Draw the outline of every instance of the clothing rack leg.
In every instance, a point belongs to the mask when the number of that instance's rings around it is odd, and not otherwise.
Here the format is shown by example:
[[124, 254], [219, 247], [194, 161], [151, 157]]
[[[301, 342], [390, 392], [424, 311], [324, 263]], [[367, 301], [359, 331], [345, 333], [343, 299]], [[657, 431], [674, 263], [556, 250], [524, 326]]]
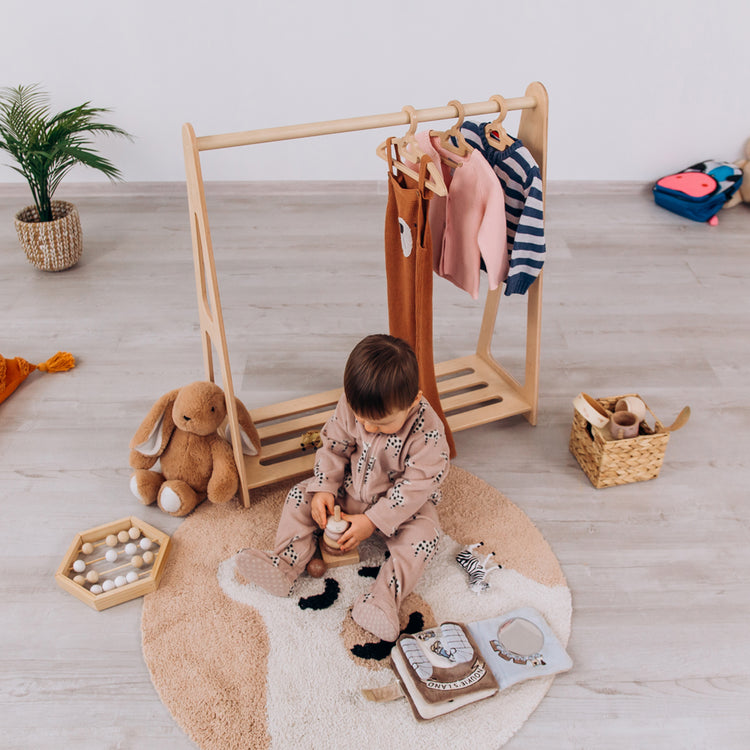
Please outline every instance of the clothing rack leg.
[[542, 280], [543, 273], [541, 271], [537, 279], [528, 290], [526, 344], [525, 371], [524, 384], [522, 390], [532, 408], [525, 416], [532, 426], [537, 424], [539, 385], [540, 361], [541, 326]]
[[227, 417], [239, 479], [239, 494], [245, 507], [249, 507], [249, 498], [245, 463], [230, 365], [209, 226], [199, 155], [195, 134], [191, 125], [187, 124], [183, 128], [183, 142], [185, 157], [188, 198], [190, 213], [195, 275], [205, 374], [207, 380], [215, 382], [213, 351], [215, 347], [218, 358], [227, 411]]
[[[502, 288], [488, 291], [477, 346], [477, 355], [488, 364], [522, 397], [530, 409], [523, 414], [532, 425], [537, 423], [540, 361], [542, 283], [542, 271], [527, 292], [526, 341], [524, 381], [521, 385], [512, 375], [495, 360], [492, 354], [492, 340], [495, 329]], [[524, 96], [536, 99], [536, 106], [532, 109], [523, 109], [518, 135], [523, 143], [529, 150], [540, 168], [544, 194], [546, 190], [546, 167], [548, 100], [547, 91], [541, 83], [535, 82], [528, 86]]]
[[[525, 416], [532, 425], [537, 423], [539, 384], [542, 298], [543, 271], [527, 291], [527, 317], [525, 374], [522, 392], [531, 406], [531, 410]], [[524, 95], [534, 97], [537, 105], [532, 109], [522, 110], [518, 134], [524, 145], [528, 148], [538, 165], [540, 170], [544, 196], [546, 196], [548, 110], [549, 106], [547, 91], [541, 82], [533, 82], [527, 88]]]

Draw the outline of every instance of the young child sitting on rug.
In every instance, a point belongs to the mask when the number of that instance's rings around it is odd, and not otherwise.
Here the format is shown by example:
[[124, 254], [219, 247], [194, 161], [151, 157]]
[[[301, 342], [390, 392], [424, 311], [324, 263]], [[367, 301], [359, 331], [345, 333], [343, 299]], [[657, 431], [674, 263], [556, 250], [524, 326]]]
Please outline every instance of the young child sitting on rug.
[[294, 582], [303, 571], [316, 550], [318, 529], [323, 529], [336, 504], [341, 506], [343, 519], [351, 524], [339, 540], [340, 550], [349, 551], [377, 531], [384, 536], [390, 554], [369, 591], [355, 602], [351, 616], [358, 625], [385, 641], [395, 641], [400, 633], [399, 610], [401, 602], [415, 587], [438, 542], [440, 531], [436, 508], [441, 496], [440, 488], [449, 466], [449, 450], [441, 420], [419, 391], [417, 357], [406, 341], [379, 333], [362, 339], [349, 355], [344, 374], [344, 392], [334, 412], [321, 431], [322, 446], [317, 451], [313, 477], [299, 483], [289, 492], [282, 510], [273, 553], [245, 548], [236, 557], [237, 570], [248, 580], [279, 596], [289, 596]]

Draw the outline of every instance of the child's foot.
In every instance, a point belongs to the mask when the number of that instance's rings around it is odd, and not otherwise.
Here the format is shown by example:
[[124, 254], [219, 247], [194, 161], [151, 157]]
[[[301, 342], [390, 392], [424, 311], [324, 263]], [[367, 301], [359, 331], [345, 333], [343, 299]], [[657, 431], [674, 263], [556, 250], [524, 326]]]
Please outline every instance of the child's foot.
[[372, 595], [368, 593], [358, 600], [352, 610], [352, 619], [361, 627], [384, 641], [395, 642], [400, 632], [398, 613], [394, 605], [385, 610], [377, 604]]
[[293, 584], [296, 577], [293, 572], [291, 566], [277, 556], [254, 549], [244, 549], [237, 553], [235, 560], [237, 570], [247, 580], [259, 586], [273, 595], [285, 597], [290, 595]]

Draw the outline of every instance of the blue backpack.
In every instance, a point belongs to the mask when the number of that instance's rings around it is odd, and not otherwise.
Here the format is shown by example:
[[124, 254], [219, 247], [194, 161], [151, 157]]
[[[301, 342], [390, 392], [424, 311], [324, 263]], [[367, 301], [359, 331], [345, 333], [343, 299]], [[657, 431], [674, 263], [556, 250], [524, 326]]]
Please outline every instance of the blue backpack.
[[735, 164], [713, 160], [707, 160], [691, 166], [679, 172], [664, 177], [657, 181], [653, 188], [655, 202], [664, 208], [680, 215], [699, 222], [708, 221], [715, 216], [741, 185], [743, 177], [742, 170]]

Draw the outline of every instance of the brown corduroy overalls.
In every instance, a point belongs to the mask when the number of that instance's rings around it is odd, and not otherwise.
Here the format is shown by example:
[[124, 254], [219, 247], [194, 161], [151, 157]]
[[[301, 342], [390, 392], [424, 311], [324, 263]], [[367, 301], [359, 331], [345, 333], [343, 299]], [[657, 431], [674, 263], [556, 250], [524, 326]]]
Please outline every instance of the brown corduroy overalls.
[[388, 196], [385, 225], [385, 262], [387, 282], [389, 333], [406, 341], [414, 348], [419, 366], [421, 390], [444, 424], [451, 457], [456, 455], [455, 444], [440, 403], [434, 367], [432, 315], [433, 262], [430, 229], [428, 221], [429, 200], [425, 180], [429, 158], [423, 157], [420, 161], [418, 182], [406, 175], [394, 172], [390, 138], [388, 144]]

